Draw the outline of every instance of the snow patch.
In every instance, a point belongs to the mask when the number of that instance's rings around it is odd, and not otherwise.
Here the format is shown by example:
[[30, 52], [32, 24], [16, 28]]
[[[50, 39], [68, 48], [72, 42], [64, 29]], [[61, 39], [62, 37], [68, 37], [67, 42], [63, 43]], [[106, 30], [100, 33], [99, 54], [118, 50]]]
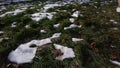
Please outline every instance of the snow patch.
[[1, 15], [0, 16], [1, 17], [3, 17], [7, 15], [7, 14], [11, 14], [16, 15], [21, 12], [25, 11], [26, 10], [17, 9], [16, 10], [7, 12]]
[[37, 40], [33, 40], [30, 42], [28, 43], [33, 44], [35, 44], [37, 46], [41, 46], [49, 43], [53, 43], [52, 42], [50, 38], [45, 38], [47, 39]]
[[120, 12], [120, 7], [117, 7], [116, 10], [116, 12]]
[[26, 25], [25, 28], [30, 28], [30, 25]]
[[75, 42], [82, 41], [83, 39], [76, 38], [72, 38], [72, 41]]
[[33, 47], [29, 47], [34, 44], [37, 46], [41, 46], [49, 43], [52, 43], [50, 38], [45, 38], [47, 39], [37, 40], [33, 40], [27, 43], [23, 44], [22, 44], [18, 47], [16, 47], [18, 48], [13, 51], [9, 53], [8, 58], [11, 62], [14, 62], [18, 64], [29, 63], [31, 63], [33, 61], [33, 57], [34, 58], [36, 53], [37, 47], [31, 48]]
[[44, 8], [44, 12], [46, 12], [48, 9], [53, 8], [57, 6], [61, 6], [61, 5], [56, 3], [54, 4], [47, 4], [42, 8]]
[[74, 17], [78, 17], [80, 12], [78, 11], [76, 11], [70, 16]]
[[56, 33], [51, 36], [53, 37], [50, 37], [51, 39], [60, 37], [61, 33]]
[[0, 31], [0, 34], [3, 34], [4, 32], [5, 31]]
[[77, 28], [75, 27], [80, 28], [81, 28], [81, 25], [71, 24], [70, 26], [66, 27], [64, 27], [64, 31], [65, 30], [73, 28]]
[[8, 14], [12, 14], [14, 12], [9, 12], [11, 11], [7, 12], [3, 14], [0, 15], [0, 17], [3, 17], [7, 15]]
[[24, 10], [17, 9], [13, 12], [14, 14], [12, 15], [16, 15], [21, 12], [26, 11]]
[[41, 33], [46, 33], [46, 31], [44, 30], [40, 30]]
[[11, 25], [11, 27], [16, 27], [16, 23], [18, 22], [13, 22]]
[[6, 37], [4, 38], [0, 38], [0, 42], [2, 42], [4, 39], [7, 40], [10, 38]]
[[66, 58], [74, 58], [75, 56], [74, 52], [72, 48], [65, 47], [61, 45], [55, 44], [54, 45], [55, 49], [61, 50], [60, 51], [64, 54], [55, 58], [56, 59], [61, 61], [64, 60]]
[[119, 23], [112, 19], [109, 21], [112, 22], [113, 24], [117, 24]]
[[[46, 4], [43, 8], [43, 10], [38, 13], [36, 13], [32, 14], [32, 18], [31, 16], [32, 20], [38, 21], [44, 18], [47, 18], [51, 20], [53, 18], [53, 14], [56, 14], [56, 12], [47, 13], [47, 10], [50, 8], [54, 8], [56, 6], [61, 6], [61, 4], [53, 3], [55, 4]], [[63, 3], [63, 5], [64, 5], [64, 4]]]
[[17, 9], [16, 10], [7, 12], [1, 15], [0, 16], [1, 17], [3, 17], [7, 15], [7, 14], [11, 14], [16, 15], [21, 12], [25, 11], [26, 10]]
[[54, 28], [58, 28], [60, 25], [60, 23], [53, 25]]
[[73, 18], [71, 18], [68, 20], [72, 23], [76, 20]]
[[33, 19], [31, 20], [38, 21], [44, 18], [48, 18], [50, 21], [53, 17], [53, 13], [35, 13], [31, 15], [33, 16], [31, 18]]
[[110, 62], [116, 65], [120, 66], [120, 62], [116, 61], [110, 60]]
[[31, 63], [33, 59], [35, 56], [37, 48], [32, 48], [28, 47], [31, 45], [29, 45], [26, 43], [27, 44], [22, 44], [15, 50], [11, 52], [10, 53], [8, 57], [8, 59], [12, 62], [14, 62], [18, 64], [29, 63]]

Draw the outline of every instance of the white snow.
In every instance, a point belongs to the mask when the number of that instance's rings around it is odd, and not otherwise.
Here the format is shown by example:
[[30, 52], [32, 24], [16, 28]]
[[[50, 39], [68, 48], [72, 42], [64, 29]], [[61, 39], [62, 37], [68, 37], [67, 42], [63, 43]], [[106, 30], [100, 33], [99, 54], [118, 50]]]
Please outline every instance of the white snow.
[[77, 9], [72, 9], [72, 11], [75, 11]]
[[32, 20], [38, 21], [46, 17], [45, 15], [40, 15], [40, 13], [36, 13], [32, 14]]
[[116, 61], [110, 60], [110, 62], [116, 65], [120, 66], [120, 62]]
[[84, 39], [76, 38], [72, 38], [72, 41], [75, 42], [82, 41]]
[[64, 27], [64, 31], [65, 30], [73, 28], [77, 28], [75, 27], [80, 28], [81, 28], [81, 25], [71, 24], [70, 26], [66, 27]]
[[51, 36], [53, 37], [50, 37], [51, 39], [60, 37], [61, 33], [56, 33]]
[[3, 14], [0, 15], [0, 17], [3, 17], [7, 15], [8, 14], [12, 14], [14, 12], [9, 12], [11, 11], [7, 12]]
[[35, 56], [37, 48], [32, 48], [28, 47], [30, 46], [27, 42], [26, 44], [22, 44], [15, 50], [11, 52], [10, 53], [8, 57], [8, 59], [12, 62], [14, 62], [18, 64], [29, 63], [31, 63], [33, 59]]
[[53, 4], [47, 4], [43, 7], [45, 12], [50, 8], [53, 8], [57, 6], [62, 6], [59, 4], [55, 3]]
[[80, 12], [78, 11], [76, 11], [70, 16], [74, 17], [78, 17]]
[[72, 48], [65, 47], [61, 45], [55, 44], [54, 45], [55, 49], [61, 50], [60, 51], [64, 54], [60, 56], [55, 57], [57, 58], [56, 59], [61, 61], [65, 59], [66, 58], [74, 58], [75, 56], [74, 52]]
[[21, 12], [25, 11], [26, 10], [17, 9], [13, 11], [9, 11], [5, 13], [0, 15], [0, 17], [3, 17], [7, 15], [7, 14], [11, 14], [16, 15]]
[[110, 22], [114, 22], [116, 20], [111, 19]]
[[35, 40], [31, 41], [32, 43], [38, 46], [41, 46], [49, 43], [53, 43], [52, 42], [50, 38], [46, 38], [46, 39], [39, 40]]
[[117, 24], [119, 23], [112, 19], [109, 21], [112, 22], [113, 24]]
[[76, 20], [73, 18], [71, 18], [68, 20], [72, 23]]
[[21, 12], [26, 11], [24, 10], [17, 9], [13, 12], [14, 14], [15, 15], [16, 15]]
[[119, 28], [115, 27], [113, 27], [112, 30], [119, 30]]
[[120, 7], [117, 7], [116, 10], [116, 12], [120, 12]]
[[116, 46], [112, 45], [109, 46], [112, 48], [116, 48]]
[[40, 13], [35, 13], [31, 15], [34, 17], [36, 17], [40, 15]]
[[51, 43], [51, 39], [49, 38], [45, 38], [47, 39], [37, 40], [33, 40], [27, 43], [23, 44], [22, 44], [13, 51], [9, 53], [8, 58], [11, 62], [14, 62], [18, 64], [29, 63], [31, 63], [33, 59], [34, 58], [36, 53], [37, 47], [31, 48], [30, 46], [34, 44], [37, 46], [41, 46], [46, 44]]
[[0, 38], [0, 42], [2, 42], [4, 39], [7, 40], [10, 38], [6, 37], [4, 38]]
[[[52, 19], [54, 14], [56, 14], [56, 12], [47, 13], [49, 12], [46, 11], [50, 8], [53, 8], [57, 6], [63, 6], [60, 4], [55, 3], [53, 4], [46, 4], [43, 8], [43, 10], [37, 13], [32, 14], [32, 18], [31, 16], [32, 20], [37, 21], [38, 21], [44, 18], [48, 18], [50, 21]], [[63, 5], [64, 5], [64, 4], [63, 3]]]
[[31, 18], [33, 19], [31, 20], [38, 21], [42, 18], [37, 17], [33, 17], [35, 18]]
[[60, 25], [60, 23], [53, 25], [54, 28], [58, 28]]
[[41, 33], [46, 33], [46, 31], [44, 30], [40, 30]]
[[53, 17], [53, 13], [39, 13], [41, 12], [32, 14], [32, 18], [31, 16], [32, 20], [38, 21], [44, 18], [47, 18], [51, 20]]
[[11, 27], [16, 27], [16, 23], [18, 22], [13, 22], [11, 25]]
[[47, 15], [46, 16], [50, 21], [53, 17], [53, 14], [51, 13], [42, 13]]
[[26, 28], [30, 28], [30, 25], [29, 24], [24, 27]]
[[3, 34], [4, 32], [5, 31], [0, 31], [0, 34]]

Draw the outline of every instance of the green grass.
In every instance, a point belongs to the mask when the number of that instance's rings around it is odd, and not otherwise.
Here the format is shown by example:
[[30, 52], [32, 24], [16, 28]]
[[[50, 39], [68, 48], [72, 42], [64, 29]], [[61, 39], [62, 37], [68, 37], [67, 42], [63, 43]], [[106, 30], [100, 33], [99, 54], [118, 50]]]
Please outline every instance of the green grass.
[[[11, 15], [8, 15], [2, 18], [0, 18], [0, 30], [3, 30], [5, 33], [2, 35], [0, 35], [0, 38], [4, 37], [8, 37], [11, 39], [9, 40], [3, 40], [0, 44], [0, 68], [6, 68], [7, 64], [11, 63], [7, 58], [8, 54], [14, 49], [20, 45], [20, 44], [28, 42], [34, 39], [42, 39], [50, 37], [55, 33], [60, 32], [62, 33], [61, 37], [56, 39], [52, 39], [53, 44], [47, 44], [41, 51], [37, 51], [37, 55], [36, 53], [37, 58], [35, 57], [33, 62], [29, 64], [23, 64], [18, 67], [21, 68], [114, 68], [117, 66], [116, 65], [111, 64], [109, 60], [111, 59], [115, 60], [120, 61], [120, 54], [119, 56], [120, 48], [120, 14], [115, 12], [116, 7], [117, 7], [116, 3], [109, 3], [108, 5], [104, 4], [105, 5], [101, 6], [95, 3], [85, 4], [77, 4], [79, 3], [68, 4], [60, 7], [56, 7], [48, 10], [47, 12], [56, 12], [58, 13], [54, 15], [52, 20], [50, 20], [46, 18], [41, 20], [37, 22], [36, 21], [32, 21], [30, 13], [31, 14], [32, 14], [39, 11], [35, 9], [39, 9], [42, 10], [43, 5], [39, 6], [37, 5], [40, 3], [32, 3], [30, 4], [36, 8], [30, 9], [30, 7], [25, 11], [15, 16]], [[54, 52], [53, 43], [61, 44], [61, 45], [69, 47], [74, 49], [75, 54], [75, 58], [70, 59], [66, 59], [62, 61], [55, 60]], [[82, 25], [82, 27], [80, 28], [74, 28], [66, 30], [64, 30], [64, 27], [68, 26], [71, 24], [69, 20], [70, 17], [71, 19], [71, 14], [73, 13], [72, 9], [78, 10], [83, 16], [78, 15], [80, 16], [78, 18], [74, 18], [76, 19], [75, 24]], [[6, 10], [1, 11], [0, 14], [15, 9], [17, 5], [10, 5], [9, 7], [8, 5]], [[73, 37], [82, 38], [85, 40], [76, 43], [72, 42]], [[17, 27], [14, 28], [10, 27], [10, 26], [12, 22], [17, 22]], [[54, 28], [53, 25], [57, 23], [61, 23], [60, 24], [59, 28]], [[48, 32], [46, 33], [40, 33], [40, 29], [44, 29]], [[113, 24], [110, 20], [112, 19], [118, 22], [118, 24]], [[26, 25], [29, 24], [31, 28], [25, 28], [25, 24]], [[118, 30], [111, 29], [115, 27], [119, 28], [118, 29]], [[62, 10], [66, 10], [68, 12], [63, 12]], [[111, 45], [115, 46], [113, 49]], [[111, 57], [113, 56], [117, 57], [115, 58]], [[94, 7], [96, 6], [97, 8]], [[7, 8], [12, 8], [10, 9]], [[61, 11], [56, 11], [59, 10]]]

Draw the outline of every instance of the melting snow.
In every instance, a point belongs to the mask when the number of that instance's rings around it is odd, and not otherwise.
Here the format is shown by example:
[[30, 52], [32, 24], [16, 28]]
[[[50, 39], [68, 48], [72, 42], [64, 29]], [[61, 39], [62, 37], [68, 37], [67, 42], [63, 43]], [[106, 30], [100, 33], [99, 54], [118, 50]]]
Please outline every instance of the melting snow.
[[50, 38], [45, 38], [47, 39], [37, 40], [33, 40], [27, 43], [23, 44], [21, 44], [18, 48], [13, 51], [9, 53], [8, 58], [11, 62], [14, 62], [18, 64], [29, 63], [31, 63], [33, 59], [34, 58], [36, 53], [37, 47], [31, 48], [30, 46], [34, 44], [37, 46], [41, 46], [49, 43], [52, 43]]
[[109, 21], [112, 22], [113, 24], [117, 24], [119, 23], [112, 19]]
[[4, 32], [5, 31], [0, 31], [0, 34], [3, 34]]
[[13, 12], [14, 14], [15, 15], [16, 15], [21, 12], [26, 11], [24, 10], [17, 9]]
[[25, 28], [30, 28], [30, 25], [26, 25]]
[[56, 38], [60, 37], [61, 33], [56, 33], [52, 35], [51, 40], [52, 38]]
[[120, 62], [116, 61], [110, 60], [110, 62], [119, 66], [120, 66]]
[[80, 12], [78, 11], [74, 12], [71, 16], [76, 17], [78, 17]]
[[10, 38], [6, 37], [4, 38], [0, 38], [0, 42], [2, 42], [4, 39], [7, 40]]
[[116, 12], [120, 12], [120, 7], [117, 7], [116, 10]]
[[29, 63], [31, 63], [33, 59], [35, 56], [37, 48], [30, 48], [28, 44], [21, 44], [17, 49], [11, 52], [10, 53], [8, 57], [8, 59], [12, 62], [14, 62], [18, 64]]
[[46, 31], [44, 30], [40, 30], [41, 33], [46, 33]]
[[72, 38], [72, 41], [75, 42], [82, 41], [83, 39], [76, 38]]
[[68, 20], [72, 23], [76, 20], [73, 18], [71, 18]]
[[53, 18], [53, 14], [51, 13], [45, 13], [47, 18], [50, 20]]
[[11, 27], [16, 27], [16, 23], [18, 22], [13, 22], [11, 25]]
[[36, 13], [32, 14], [32, 20], [38, 21], [46, 17], [46, 15], [40, 15], [40, 13]]
[[56, 6], [62, 6], [58, 4], [48, 4], [43, 7], [44, 8], [44, 12], [45, 12], [50, 8], [54, 8]]
[[65, 30], [78, 27], [79, 28], [81, 28], [81, 25], [71, 24], [70, 26], [66, 27], [64, 27], [64, 31]]
[[45, 38], [47, 39], [37, 40], [33, 40], [31, 41], [33, 45], [34, 44], [38, 46], [41, 46], [49, 43], [53, 43], [52, 42], [50, 38]]
[[53, 13], [35, 13], [33, 14], [32, 15], [32, 20], [38, 21], [44, 18], [47, 18], [51, 20], [53, 16]]
[[58, 28], [60, 25], [60, 23], [53, 25], [54, 28]]
[[40, 15], [40, 13], [35, 13], [31, 15], [34, 17], [36, 17]]
[[75, 56], [75, 55], [72, 48], [65, 47], [61, 45], [55, 44], [54, 45], [55, 49], [61, 50], [60, 51], [64, 54], [55, 58], [58, 60], [62, 60], [61, 61], [65, 59], [66, 58], [74, 58]]
[[31, 16], [32, 20], [38, 21], [44, 18], [47, 18], [51, 20], [53, 18], [53, 14], [56, 14], [56, 12], [47, 13], [46, 11], [50, 8], [54, 8], [56, 6], [61, 6], [61, 4], [60, 4], [54, 3], [56, 4], [47, 4], [43, 7], [43, 11], [40, 11], [42, 12], [32, 14], [32, 18]]
[[26, 11], [24, 10], [17, 9], [14, 11], [10, 11], [5, 13], [1, 15], [0, 16], [1, 17], [3, 17], [7, 15], [7, 14], [11, 14], [16, 15], [21, 12]]
[[0, 15], [0, 17], [3, 17], [7, 15], [8, 14], [12, 14], [12, 12], [8, 11], [10, 12], [3, 13], [5, 14]]

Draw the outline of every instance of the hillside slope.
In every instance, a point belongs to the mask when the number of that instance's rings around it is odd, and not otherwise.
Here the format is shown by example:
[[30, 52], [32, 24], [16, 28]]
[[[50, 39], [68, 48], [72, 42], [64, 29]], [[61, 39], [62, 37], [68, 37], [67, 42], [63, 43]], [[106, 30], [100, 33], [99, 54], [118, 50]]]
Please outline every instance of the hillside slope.
[[[32, 3], [11, 5], [5, 6], [0, 6], [1, 7], [0, 12], [0, 68], [14, 68], [16, 67], [12, 61], [8, 60], [8, 58], [9, 54], [20, 46], [24, 44], [26, 46], [25, 44], [31, 42], [35, 44], [30, 46], [34, 48], [38, 47], [37, 48], [37, 49], [34, 57], [32, 62], [30, 63], [19, 64], [19, 68], [113, 68], [117, 67], [119, 68], [120, 64], [119, 62], [120, 60], [120, 30], [120, 13], [116, 13], [116, 7], [117, 7], [116, 3], [107, 2], [103, 3], [99, 3], [97, 2], [85, 4], [86, 3], [62, 3], [64, 2], [48, 3], [34, 2]], [[67, 48], [71, 48], [71, 50], [69, 51], [73, 50], [75, 57], [69, 58], [65, 58], [65, 59], [61, 61], [56, 59], [56, 57], [64, 55], [64, 51], [57, 49], [59, 50], [56, 49], [55, 44], [58, 44]], [[47, 41], [42, 41], [41, 43], [40, 39], [41, 40], [45, 39], [48, 38], [52, 41], [50, 43], [42, 44], [42, 42], [46, 42]], [[39, 40], [40, 42], [36, 43], [32, 41], [34, 40], [38, 41]], [[70, 52], [67, 52], [66, 56], [70, 56], [69, 54]], [[26, 52], [30, 52], [32, 51], [28, 51]], [[19, 57], [21, 56], [16, 55]]]

